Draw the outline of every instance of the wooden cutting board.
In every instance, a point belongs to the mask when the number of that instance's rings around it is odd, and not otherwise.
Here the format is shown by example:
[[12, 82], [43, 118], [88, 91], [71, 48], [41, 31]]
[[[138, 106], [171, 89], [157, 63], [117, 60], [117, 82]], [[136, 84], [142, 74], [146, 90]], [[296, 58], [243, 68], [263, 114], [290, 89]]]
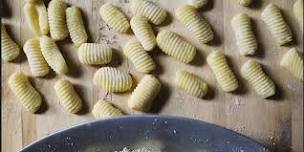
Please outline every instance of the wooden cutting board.
[[[274, 150], [285, 152], [292, 150], [296, 152], [303, 152], [303, 83], [295, 79], [287, 72], [279, 67], [279, 61], [284, 53], [291, 47], [296, 47], [303, 53], [303, 37], [292, 11], [293, 0], [256, 0], [251, 8], [245, 8], [238, 5], [237, 0], [215, 0], [201, 13], [210, 23], [216, 35], [215, 40], [209, 45], [200, 45], [186, 29], [172, 17], [176, 8], [185, 4], [186, 0], [159, 0], [160, 5], [170, 13], [167, 23], [163, 26], [154, 28], [157, 32], [161, 28], [168, 28], [182, 35], [198, 48], [198, 55], [192, 65], [187, 65], [179, 62], [157, 50], [151, 53], [159, 67], [154, 73], [159, 77], [163, 85], [160, 94], [155, 101], [152, 110], [154, 114], [180, 116], [198, 119], [209, 122], [231, 129], [248, 136], [268, 146]], [[102, 98], [110, 99], [116, 105], [128, 113], [136, 113], [127, 108], [127, 99], [131, 93], [119, 94], [108, 94], [92, 84], [92, 77], [98, 67], [83, 65], [79, 62], [76, 49], [69, 39], [57, 43], [61, 50], [70, 68], [70, 73], [64, 77], [72, 81], [85, 104], [85, 110], [79, 115], [72, 115], [64, 113], [54, 93], [53, 84], [60, 77], [52, 72], [46, 78], [31, 78], [32, 82], [43, 96], [47, 106], [43, 113], [34, 115], [24, 110], [8, 88], [7, 79], [13, 72], [23, 71], [29, 74], [29, 66], [24, 53], [13, 63], [2, 63], [2, 152], [14, 152], [36, 140], [62, 129], [93, 120], [93, 116], [89, 112], [97, 101]], [[279, 94], [272, 100], [264, 100], [257, 95], [240, 76], [240, 67], [248, 58], [240, 55], [235, 44], [234, 34], [230, 25], [231, 17], [240, 12], [244, 12], [253, 18], [254, 28], [259, 44], [259, 48], [256, 56], [252, 57], [262, 63], [265, 70], [271, 77], [277, 85]], [[130, 71], [136, 80], [140, 80], [142, 74], [137, 73], [130, 62], [123, 57], [121, 47], [132, 35], [121, 35], [110, 30], [102, 20], [98, 12], [101, 5], [110, 1], [118, 5], [130, 16], [128, 0], [67, 0], [67, 3], [79, 6], [82, 10], [88, 32], [90, 36], [89, 42], [106, 42], [115, 49], [115, 56], [111, 65], [123, 70]], [[225, 52], [234, 71], [239, 79], [241, 86], [241, 90], [234, 94], [225, 93], [218, 88], [214, 76], [206, 63], [206, 55], [215, 49], [219, 49]], [[295, 42], [287, 47], [280, 47], [275, 43], [260, 17], [262, 9], [271, 2], [281, 7], [285, 18], [292, 29]], [[22, 10], [25, 0], [4, 0], [4, 16], [2, 21], [8, 25], [9, 32], [22, 47], [26, 40], [34, 36], [25, 22], [25, 18]], [[211, 89], [208, 99], [198, 99], [188, 95], [174, 87], [172, 80], [177, 70], [186, 70], [197, 74], [207, 81]]]

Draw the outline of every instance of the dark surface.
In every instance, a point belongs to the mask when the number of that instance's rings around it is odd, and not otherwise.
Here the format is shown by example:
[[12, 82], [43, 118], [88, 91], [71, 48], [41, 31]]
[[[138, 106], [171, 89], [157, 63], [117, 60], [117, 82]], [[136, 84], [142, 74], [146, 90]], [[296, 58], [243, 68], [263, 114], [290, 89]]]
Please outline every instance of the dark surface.
[[156, 150], [159, 144], [155, 144], [155, 141], [159, 141], [156, 143], [161, 143], [161, 150], [165, 152], [246, 152], [265, 152], [267, 151], [263, 146], [248, 138], [232, 131], [207, 123], [201, 121], [184, 118], [157, 116], [127, 116], [129, 117], [124, 117], [99, 121], [73, 127], [49, 136], [27, 147], [20, 152], [113, 152], [116, 150], [121, 150], [125, 147], [134, 148], [139, 148], [138, 144], [139, 142], [146, 147], [148, 142]]

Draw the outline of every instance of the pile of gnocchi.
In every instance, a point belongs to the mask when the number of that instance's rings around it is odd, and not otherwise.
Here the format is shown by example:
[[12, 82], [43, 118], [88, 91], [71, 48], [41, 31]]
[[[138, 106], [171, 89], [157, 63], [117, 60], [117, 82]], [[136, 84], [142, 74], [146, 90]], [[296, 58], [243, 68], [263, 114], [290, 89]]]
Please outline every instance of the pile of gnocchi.
[[[169, 30], [162, 30], [156, 34], [153, 30], [153, 25], [161, 25], [167, 18], [168, 12], [155, 3], [148, 0], [130, 0], [130, 6], [133, 16], [129, 21], [127, 16], [119, 7], [109, 3], [102, 5], [99, 10], [100, 15], [104, 22], [114, 31], [120, 33], [127, 33], [133, 31], [135, 38], [130, 40], [122, 47], [124, 55], [133, 65], [135, 70], [145, 75], [132, 91], [134, 83], [131, 74], [110, 66], [102, 67], [96, 71], [92, 79], [93, 84], [110, 93], [120, 93], [133, 91], [128, 100], [128, 107], [137, 111], [148, 112], [161, 88], [161, 81], [154, 75], [150, 73], [157, 68], [155, 62], [149, 53], [157, 46], [163, 53], [177, 60], [186, 64], [190, 63], [196, 57], [196, 48], [179, 34]], [[42, 77], [47, 75], [51, 69], [59, 75], [68, 74], [69, 68], [55, 41], [65, 40], [69, 36], [74, 44], [78, 49], [78, 56], [81, 63], [88, 65], [105, 65], [111, 62], [113, 53], [112, 48], [105, 43], [88, 43], [88, 36], [85, 28], [80, 9], [76, 6], [69, 6], [62, 0], [51, 0], [47, 8], [43, 0], [27, 0], [23, 10], [28, 25], [36, 37], [26, 41], [22, 49], [27, 57], [32, 77]], [[205, 7], [209, 0], [189, 0], [189, 4], [179, 7], [175, 12], [174, 17], [202, 44], [206, 44], [214, 39], [214, 33], [210, 24], [198, 14], [198, 9]], [[15, 72], [8, 79], [9, 88], [27, 110], [34, 113], [38, 111], [43, 102], [41, 96], [29, 81], [28, 76], [21, 72]], [[241, 75], [262, 98], [268, 98], [276, 94], [275, 84], [272, 80], [263, 70], [262, 65], [250, 58], [240, 67]], [[240, 54], [246, 56], [254, 55], [258, 47], [256, 37], [251, 25], [251, 19], [247, 14], [241, 13], [234, 16], [231, 21], [231, 26], [234, 32], [238, 49]], [[221, 50], [215, 50], [208, 55], [206, 60], [216, 79], [219, 87], [223, 92], [232, 92], [238, 89], [239, 83], [235, 75], [228, 64], [225, 55]], [[293, 39], [290, 28], [284, 19], [278, 6], [271, 3], [265, 7], [261, 14], [261, 18], [279, 46], [290, 43]], [[64, 110], [69, 113], [76, 114], [81, 110], [83, 103], [70, 81], [61, 78], [54, 85], [55, 92]], [[178, 71], [175, 76], [174, 83], [178, 88], [197, 98], [204, 98], [208, 93], [208, 84], [198, 75], [185, 71]], [[296, 78], [303, 81], [303, 58], [296, 48], [291, 48], [281, 59], [280, 66], [288, 71]], [[1, 38], [2, 60], [7, 62], [12, 61], [18, 57], [21, 49], [17, 43], [13, 41], [2, 23], [1, 30]], [[95, 118], [106, 118], [120, 116], [124, 114], [120, 109], [116, 107], [109, 101], [102, 99], [97, 102], [92, 109], [92, 113]], [[296, 0], [293, 10], [303, 33], [303, 0]], [[239, 4], [245, 7], [251, 5], [251, 0], [238, 0]]]

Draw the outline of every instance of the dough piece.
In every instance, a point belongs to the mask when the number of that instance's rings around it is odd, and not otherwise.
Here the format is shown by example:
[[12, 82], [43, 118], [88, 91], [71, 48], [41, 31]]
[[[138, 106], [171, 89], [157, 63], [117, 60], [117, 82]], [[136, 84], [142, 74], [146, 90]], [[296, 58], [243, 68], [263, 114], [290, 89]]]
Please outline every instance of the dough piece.
[[288, 43], [292, 41], [293, 41], [292, 34], [290, 29], [283, 17], [281, 13], [279, 7], [278, 9], [277, 5], [270, 3], [272, 4], [267, 5], [265, 9], [263, 11], [261, 17], [262, 15], [262, 19], [265, 23], [268, 29], [272, 35], [273, 37], [280, 46]]
[[214, 39], [214, 35], [210, 25], [209, 24], [206, 20], [199, 16], [194, 6], [186, 5], [181, 7], [176, 10], [176, 16], [179, 21], [187, 28], [200, 43], [204, 44], [209, 42]]
[[207, 58], [207, 62], [214, 74], [219, 85], [222, 89], [222, 90], [226, 92], [230, 92], [235, 91], [238, 87], [238, 81], [229, 66], [224, 55], [224, 54], [219, 51], [213, 51], [213, 52], [209, 54]]
[[289, 50], [289, 51], [284, 54], [280, 62], [280, 66], [281, 66], [288, 70], [293, 76], [302, 81], [303, 81], [303, 58], [298, 52], [296, 48], [293, 48]]
[[128, 101], [128, 107], [132, 109], [140, 111], [147, 112], [150, 110], [153, 101], [158, 94], [160, 90], [161, 86], [161, 84], [157, 78], [152, 75], [145, 75], [141, 81], [139, 83], [135, 89], [132, 93], [131, 96]]
[[4, 25], [2, 23], [1, 28], [1, 57], [3, 61], [8, 62], [13, 60], [17, 58], [19, 54], [20, 50], [20, 48], [17, 43], [12, 40], [12, 39], [8, 34]]
[[44, 58], [41, 51], [39, 39], [34, 38], [34, 39], [28, 39], [24, 45], [23, 49], [27, 57], [32, 75], [36, 77], [41, 77], [47, 75], [49, 72], [49, 66], [45, 59]]
[[111, 103], [107, 101], [99, 100], [94, 106], [92, 112], [93, 116], [97, 119], [106, 119], [116, 117], [123, 116], [123, 112], [119, 109], [111, 104]]
[[126, 72], [123, 72], [115, 68], [109, 67], [102, 67], [104, 68], [100, 68], [94, 75], [93, 79], [93, 83], [108, 92], [119, 93], [125, 92], [131, 89], [133, 82], [131, 75]]
[[78, 51], [79, 61], [80, 59], [81, 63], [93, 65], [100, 65], [110, 63], [112, 59], [112, 50], [107, 44], [103, 43], [84, 43], [79, 47]]
[[51, 0], [51, 1], [48, 6], [48, 14], [50, 30], [50, 34], [53, 40], [54, 39], [56, 41], [65, 39], [68, 35], [69, 34], [68, 31], [66, 20], [66, 10], [67, 6], [66, 3], [60, 0]]
[[42, 99], [40, 95], [32, 85], [25, 74], [21, 72], [18, 72], [14, 73], [9, 77], [8, 84], [9, 87], [13, 93], [21, 103], [26, 110], [30, 112], [34, 113], [39, 110], [40, 107], [42, 103]]
[[146, 73], [150, 73], [152, 71], [156, 68], [156, 64], [155, 63], [149, 54], [148, 54], [137, 40], [129, 40], [125, 45], [123, 49], [123, 51], [125, 55], [133, 64], [135, 68], [138, 72]]
[[186, 63], [190, 63], [194, 58], [196, 54], [196, 48], [180, 36], [175, 33], [168, 30], [163, 30], [159, 32], [157, 36], [157, 43], [160, 49], [166, 54], [173, 57], [182, 62]]

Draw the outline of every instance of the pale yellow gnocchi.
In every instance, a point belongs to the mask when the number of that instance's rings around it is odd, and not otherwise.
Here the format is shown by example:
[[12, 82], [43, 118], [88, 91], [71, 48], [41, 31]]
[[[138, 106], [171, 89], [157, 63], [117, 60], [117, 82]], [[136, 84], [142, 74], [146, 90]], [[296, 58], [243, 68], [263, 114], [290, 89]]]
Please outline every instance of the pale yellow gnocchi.
[[157, 40], [157, 44], [162, 51], [166, 54], [173, 57], [182, 62], [187, 63], [191, 62], [194, 58], [196, 54], [196, 48], [177, 34], [168, 30], [163, 30], [159, 32], [156, 39]]
[[99, 12], [102, 18], [109, 27], [118, 32], [122, 33], [126, 33], [129, 31], [130, 27], [130, 25], [127, 16], [117, 7], [109, 3], [106, 3], [100, 7]]
[[79, 8], [75, 6], [73, 6], [66, 9], [66, 17], [68, 30], [72, 41], [76, 47], [78, 47], [82, 44], [86, 42], [87, 42], [88, 37], [86, 32], [84, 24], [81, 13]]
[[68, 71], [68, 67], [65, 60], [60, 51], [58, 47], [53, 39], [47, 36], [41, 36], [40, 39], [40, 45], [42, 54], [48, 64], [56, 73], [61, 74], [66, 74]]
[[82, 106], [82, 101], [81, 99], [75, 90], [73, 86], [70, 81], [64, 79], [60, 79], [55, 83], [54, 88], [60, 104], [66, 112], [73, 114], [75, 114], [81, 110]]
[[134, 15], [140, 15], [146, 17], [152, 23], [156, 25], [159, 25], [164, 22], [167, 16], [167, 12], [162, 8], [153, 2], [145, 0], [131, 0], [131, 10]]
[[280, 66], [283, 67], [290, 72], [293, 76], [302, 81], [303, 81], [303, 58], [298, 52], [296, 48], [292, 48], [284, 54], [280, 62]]
[[118, 117], [123, 115], [123, 112], [119, 109], [110, 103], [109, 101], [100, 100], [96, 103], [95, 104], [92, 110], [92, 112], [93, 116], [97, 119], [105, 119], [109, 118]]
[[125, 55], [133, 64], [136, 70], [143, 73], [149, 73], [155, 69], [156, 67], [156, 65], [152, 58], [144, 49], [140, 43], [136, 40], [130, 40], [125, 45], [124, 44], [123, 51]]
[[209, 42], [214, 39], [214, 35], [210, 25], [209, 24], [206, 20], [199, 16], [195, 7], [189, 5], [185, 5], [185, 6], [180, 7], [177, 9], [175, 14], [177, 19], [187, 28], [200, 43], [204, 44]]
[[103, 67], [96, 71], [93, 77], [93, 84], [98, 86], [108, 92], [119, 93], [125, 92], [131, 89], [133, 82], [131, 75], [129, 73], [116, 69], [118, 68], [107, 67]]
[[7, 62], [11, 61], [15, 59], [19, 56], [20, 50], [20, 48], [17, 43], [12, 40], [12, 39], [8, 34], [4, 25], [2, 23], [1, 28], [1, 57], [3, 61]]
[[141, 16], [137, 15], [133, 17], [132, 18], [130, 22], [131, 27], [136, 37], [139, 41], [145, 50], [149, 51], [153, 50], [156, 45], [156, 39], [153, 30], [146, 17]]
[[208, 0], [190, 0], [190, 4], [196, 8], [198, 9], [204, 7], [208, 4]]
[[208, 90], [208, 86], [206, 82], [198, 76], [192, 73], [185, 71], [177, 71], [176, 74], [174, 82], [177, 87], [183, 90], [189, 94], [195, 97], [201, 98], [205, 96], [207, 94]]
[[264, 98], [267, 98], [273, 96], [275, 93], [275, 85], [274, 83], [266, 73], [262, 70], [262, 66], [258, 63], [255, 61], [250, 59], [246, 62], [245, 62], [241, 68], [241, 74], [243, 78], [249, 82], [249, 83], [257, 93], [259, 95]]
[[25, 74], [21, 72], [16, 72], [11, 75], [8, 80], [8, 85], [11, 90], [13, 93], [21, 103], [26, 110], [31, 112], [33, 113], [38, 111], [39, 110], [42, 103], [42, 99], [40, 94], [37, 91], [32, 85]]
[[23, 11], [24, 9], [25, 18], [27, 23], [29, 27], [34, 33], [34, 34], [38, 36], [42, 35], [40, 30], [38, 13], [34, 5], [35, 4], [30, 3], [26, 3], [24, 6]]
[[265, 23], [268, 29], [277, 43], [280, 45], [283, 45], [293, 41], [292, 34], [289, 26], [288, 26], [281, 13], [280, 10], [277, 5], [270, 3], [272, 4], [267, 5], [265, 9], [263, 10], [261, 15], [262, 17], [262, 19]]
[[48, 18], [50, 30], [50, 36], [56, 41], [65, 39], [68, 35], [68, 30], [66, 20], [66, 14], [67, 4], [64, 2], [60, 0], [51, 0], [48, 6]]
[[152, 104], [153, 101], [160, 91], [161, 87], [161, 83], [160, 82], [155, 76], [151, 75], [145, 75], [136, 87], [135, 89], [128, 100], [128, 107], [135, 110], [144, 112], [148, 112], [151, 108]]
[[228, 64], [226, 59], [224, 55], [221, 51], [217, 50], [212, 52], [207, 56], [207, 62], [209, 66], [213, 72], [217, 81], [217, 82], [222, 89], [222, 90], [226, 92], [230, 92], [235, 91], [238, 87], [238, 81], [235, 76]]
[[238, 0], [239, 4], [243, 6], [249, 6], [252, 2], [252, 0]]
[[231, 25], [234, 31], [237, 45], [239, 49], [240, 54], [245, 55], [252, 55], [256, 52], [257, 48], [257, 41], [255, 36], [251, 25], [251, 21], [248, 15], [244, 13], [241, 13], [234, 16], [231, 21]]
[[83, 43], [78, 49], [78, 56], [81, 63], [92, 65], [100, 65], [109, 63], [112, 59], [112, 49], [107, 44], [103, 43]]
[[47, 62], [45, 60], [43, 56], [41, 51], [39, 39], [37, 39], [33, 38], [35, 39], [30, 39], [26, 41], [23, 48], [24, 52], [27, 57], [32, 75], [36, 77], [39, 77], [47, 75], [49, 72], [49, 66]]

